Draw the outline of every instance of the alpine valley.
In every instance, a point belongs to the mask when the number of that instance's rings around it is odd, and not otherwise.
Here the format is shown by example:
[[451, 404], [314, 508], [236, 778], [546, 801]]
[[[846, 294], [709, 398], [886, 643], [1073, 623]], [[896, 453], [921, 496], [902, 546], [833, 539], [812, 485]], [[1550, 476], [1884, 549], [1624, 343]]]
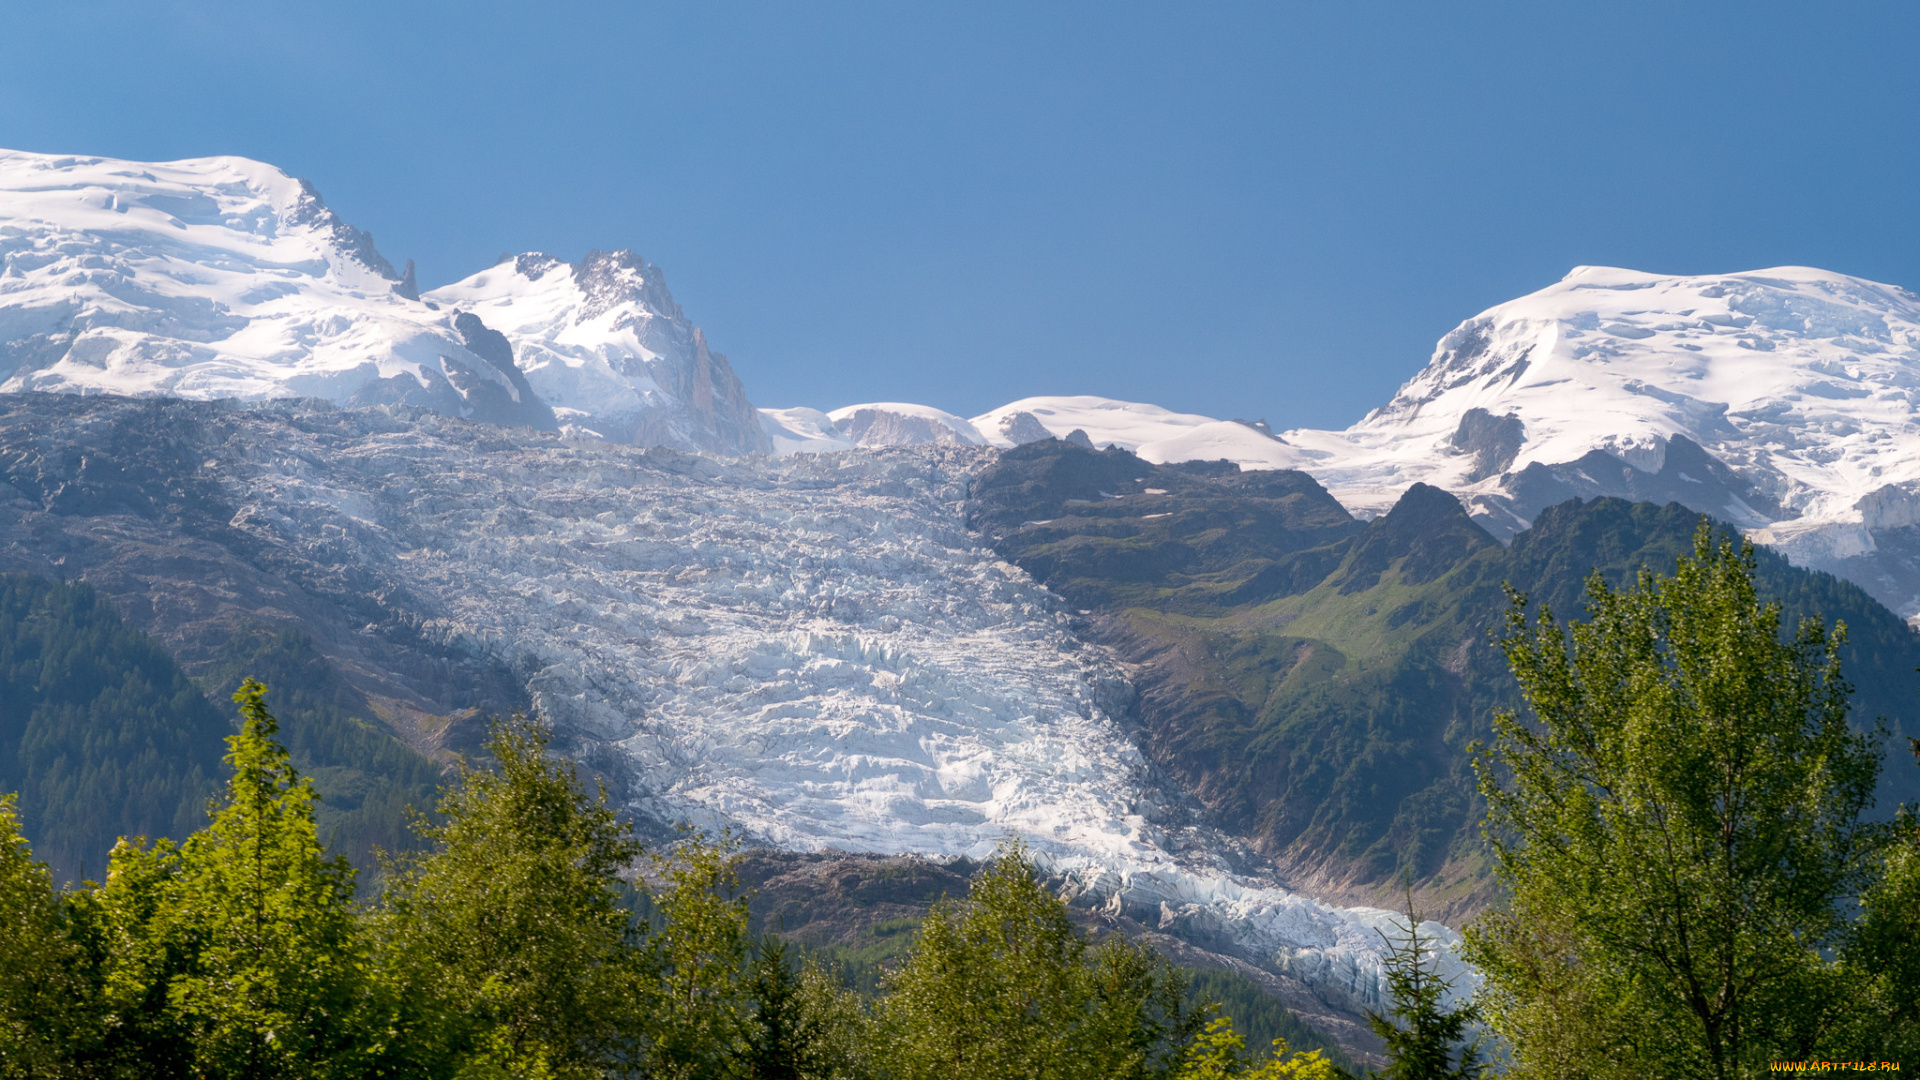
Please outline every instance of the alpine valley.
[[[1182, 964], [1232, 970], [1359, 1055], [1374, 1048], [1361, 1016], [1381, 1001], [1379, 937], [1408, 878], [1436, 936], [1494, 901], [1466, 749], [1518, 695], [1491, 640], [1512, 587], [1576, 615], [1584, 576], [1670, 568], [1704, 514], [1762, 544], [1761, 581], [1788, 614], [1845, 620], [1858, 719], [1886, 716], [1901, 748], [1915, 723], [1920, 564], [1920, 295], [1807, 267], [1685, 278], [1590, 267], [1457, 326], [1392, 400], [1346, 431], [1285, 430], [1094, 397], [1026, 398], [972, 419], [905, 402], [764, 410], [672, 298], [661, 270], [628, 251], [516, 255], [427, 292], [302, 182], [258, 161], [212, 158], [157, 164], [0, 151], [0, 769], [39, 853], [68, 879], [94, 870], [115, 836], [189, 828], [219, 770], [227, 693], [247, 674], [269, 683], [297, 762], [316, 778], [333, 844], [359, 862], [406, 843], [406, 806], [427, 806], [446, 762], [477, 747], [486, 716], [533, 711], [652, 834], [684, 821], [746, 838], [759, 915], [816, 944], [870, 947], [1010, 833], [1025, 837], [1089, 923], [1156, 940]], [[1916, 770], [1889, 766], [1880, 805], [1920, 798]]]

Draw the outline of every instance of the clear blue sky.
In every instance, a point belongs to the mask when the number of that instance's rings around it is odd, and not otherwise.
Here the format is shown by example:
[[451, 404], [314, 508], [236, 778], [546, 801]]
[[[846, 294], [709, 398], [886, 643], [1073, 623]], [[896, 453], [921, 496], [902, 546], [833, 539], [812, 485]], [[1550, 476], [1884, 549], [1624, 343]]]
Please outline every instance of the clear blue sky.
[[662, 266], [685, 310], [733, 360], [756, 404], [828, 407], [865, 399], [914, 400], [969, 415], [1031, 393], [1094, 393], [1285, 425], [1343, 426], [1386, 399], [1455, 323], [1586, 262], [1690, 274], [1801, 262], [1920, 289], [1920, 3], [1086, 3], [504, 4], [423, 0], [310, 4], [61, 1], [0, 11], [0, 146], [154, 160], [214, 154], [251, 155], [308, 178], [395, 261], [417, 259], [424, 285], [453, 281], [512, 251], [631, 247]]

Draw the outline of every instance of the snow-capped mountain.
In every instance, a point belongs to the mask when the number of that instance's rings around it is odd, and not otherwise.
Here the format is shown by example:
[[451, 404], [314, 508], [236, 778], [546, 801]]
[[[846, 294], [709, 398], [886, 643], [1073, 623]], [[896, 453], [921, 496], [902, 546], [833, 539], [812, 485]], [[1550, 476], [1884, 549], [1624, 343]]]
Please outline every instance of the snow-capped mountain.
[[0, 160], [0, 389], [211, 398], [319, 397], [345, 404], [401, 402], [502, 422], [552, 426], [552, 417], [526, 388], [510, 357], [473, 345], [478, 326], [458, 326], [454, 311], [435, 311], [415, 298], [412, 277], [395, 272], [367, 235], [341, 221], [310, 186], [258, 161], [227, 157], [156, 164], [8, 152]]
[[772, 451], [774, 447], [726, 358], [708, 347], [704, 335], [686, 317], [669, 292], [662, 271], [629, 251], [594, 252], [575, 264], [535, 252], [501, 260], [496, 266], [425, 294], [424, 299], [472, 313], [504, 335], [532, 386], [555, 410], [571, 432], [640, 445], [661, 445], [728, 454]]
[[929, 406], [890, 402], [846, 406], [825, 414], [812, 409], [764, 409], [760, 411], [779, 453], [828, 452], [853, 448], [944, 443], [1005, 448], [1048, 438], [1083, 440], [1094, 446], [1118, 445], [1154, 463], [1227, 459], [1250, 469], [1296, 467], [1300, 454], [1274, 437], [1262, 422], [1225, 421], [1201, 415], [1177, 413], [1155, 405], [1082, 395], [1026, 397], [968, 420]]
[[310, 185], [266, 164], [234, 156], [152, 163], [0, 151], [0, 390], [238, 399], [317, 397], [342, 405], [409, 403], [452, 415], [551, 430], [564, 420], [579, 434], [686, 449], [740, 454], [773, 449], [736, 376], [674, 303], [658, 270], [627, 252], [591, 253], [577, 265], [538, 255], [521, 256], [422, 298], [409, 265], [403, 274], [379, 254], [370, 236], [342, 221]]
[[1608, 268], [1581, 267], [1553, 286], [1483, 312], [1442, 338], [1430, 363], [1387, 404], [1344, 432], [1293, 430], [1279, 436], [1298, 452], [1294, 461], [1355, 510], [1379, 512], [1414, 481], [1454, 490], [1495, 533], [1512, 532], [1544, 507], [1571, 497], [1604, 494], [1677, 502], [1732, 522], [1800, 564], [1849, 576], [1905, 616], [1920, 610], [1920, 453], [1920, 296], [1897, 287], [1801, 266], [1689, 278]]
[[[1299, 429], [1272, 434], [1262, 423], [1223, 420], [1098, 397], [1025, 398], [966, 421], [984, 443], [1000, 447], [1081, 431], [1095, 445], [1118, 445], [1156, 463], [1223, 458], [1250, 469], [1295, 468], [1309, 473], [1363, 517], [1384, 512], [1415, 482], [1452, 490], [1495, 535], [1510, 536], [1542, 509], [1569, 498], [1605, 495], [1679, 503], [1739, 525], [1798, 564], [1848, 576], [1905, 616], [1920, 611], [1920, 296], [1901, 288], [1802, 266], [1690, 278], [1584, 266], [1546, 289], [1484, 311], [1442, 337], [1429, 364], [1388, 403], [1345, 431]], [[865, 440], [847, 439], [834, 421], [815, 431], [816, 442], [782, 444], [785, 452], [885, 443], [918, 406], [860, 406], [900, 416], [891, 426], [867, 420]]]

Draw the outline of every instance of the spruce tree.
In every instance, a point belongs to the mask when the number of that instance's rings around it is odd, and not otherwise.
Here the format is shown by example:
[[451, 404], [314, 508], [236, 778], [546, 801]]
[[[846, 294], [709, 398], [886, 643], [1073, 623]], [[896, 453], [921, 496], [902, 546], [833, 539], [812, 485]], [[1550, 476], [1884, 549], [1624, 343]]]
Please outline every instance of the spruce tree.
[[1449, 1001], [1453, 985], [1441, 975], [1433, 940], [1419, 934], [1420, 920], [1409, 889], [1405, 936], [1398, 939], [1381, 934], [1387, 949], [1384, 964], [1390, 1003], [1385, 1013], [1368, 1011], [1368, 1026], [1381, 1038], [1389, 1064], [1379, 1075], [1380, 1080], [1468, 1080], [1483, 1070], [1477, 1040], [1468, 1038], [1477, 1014], [1471, 1004]]
[[802, 1080], [802, 1064], [811, 1040], [803, 1010], [800, 978], [790, 965], [787, 946], [779, 940], [771, 938], [757, 945], [745, 982], [745, 994], [750, 1006], [743, 1023], [735, 1073], [745, 1080]]
[[234, 772], [210, 824], [180, 846], [178, 870], [154, 919], [158, 933], [182, 944], [191, 962], [167, 983], [167, 999], [191, 1039], [194, 1070], [204, 1076], [240, 1078], [358, 1076], [373, 1050], [364, 1037], [365, 959], [352, 906], [355, 873], [343, 857], [328, 857], [315, 831], [312, 781], [297, 774], [277, 737], [277, 722], [264, 704], [265, 686], [248, 679], [234, 695], [244, 721], [240, 734], [230, 737], [227, 762]]

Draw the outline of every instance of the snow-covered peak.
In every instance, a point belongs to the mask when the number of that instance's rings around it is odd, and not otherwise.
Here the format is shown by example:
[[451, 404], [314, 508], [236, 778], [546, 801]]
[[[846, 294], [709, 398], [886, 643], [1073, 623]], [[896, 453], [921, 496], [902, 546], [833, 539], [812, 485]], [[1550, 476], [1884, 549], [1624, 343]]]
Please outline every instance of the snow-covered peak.
[[1136, 452], [1145, 460], [1161, 463], [1195, 460], [1230, 460], [1247, 469], [1295, 468], [1306, 459], [1277, 438], [1259, 421], [1221, 420], [1201, 415], [1174, 412], [1155, 405], [1085, 395], [1027, 397], [973, 418], [972, 423], [995, 445], [1005, 447], [1032, 440], [1019, 437], [1030, 421], [1063, 440], [1080, 430], [1094, 446], [1113, 445]]
[[931, 444], [981, 446], [988, 442], [971, 423], [955, 415], [933, 407], [897, 402], [881, 402], [852, 405], [834, 410], [827, 414], [843, 437], [861, 448]]
[[536, 252], [503, 259], [493, 267], [426, 294], [426, 299], [475, 314], [506, 336], [531, 384], [574, 431], [624, 442], [737, 454], [775, 449], [725, 356], [708, 349], [704, 334], [688, 320], [668, 290], [663, 271], [629, 251], [592, 252], [576, 264]]
[[1231, 460], [1248, 469], [1296, 467], [1310, 458], [1273, 435], [1261, 422], [1225, 421], [1194, 414], [1175, 413], [1155, 405], [1085, 395], [1028, 397], [967, 420], [934, 407], [894, 402], [847, 406], [824, 414], [808, 409], [762, 410], [765, 425], [781, 454], [940, 443], [1005, 448], [1047, 438], [1083, 440], [1090, 446], [1119, 446], [1156, 463], [1196, 460]]
[[406, 282], [376, 250], [371, 237], [340, 220], [309, 184], [259, 162], [233, 156], [151, 163], [0, 152], [0, 390], [232, 398], [311, 396], [349, 404], [400, 402], [504, 422], [550, 425], [552, 416], [521, 385], [508, 357], [484, 357], [474, 351], [452, 317], [406, 296]]
[[461, 416], [598, 435], [625, 442], [736, 454], [774, 449], [735, 374], [675, 303], [658, 268], [625, 251], [591, 252], [577, 264], [538, 254], [521, 255], [422, 298], [408, 269], [397, 273], [366, 234], [341, 220], [309, 184], [269, 165], [235, 156], [154, 163], [0, 152], [0, 390], [255, 399], [309, 395], [348, 405], [406, 402]]
[[[1493, 494], [1527, 466], [1569, 464], [1598, 449], [1648, 473], [1658, 472], [1672, 439], [1683, 436], [1735, 470], [1778, 506], [1776, 513], [1748, 507], [1760, 519], [1861, 520], [1855, 504], [1877, 488], [1920, 482], [1920, 444], [1912, 421], [1920, 393], [1920, 297], [1902, 289], [1817, 269], [1788, 267], [1734, 274], [1682, 277], [1582, 266], [1551, 287], [1482, 312], [1441, 339], [1430, 363], [1387, 404], [1345, 432], [1287, 431], [1286, 440], [1323, 456], [1310, 468], [1351, 506], [1384, 506], [1416, 480], [1462, 492]], [[1487, 454], [1474, 447], [1476, 431], [1500, 444]]]

